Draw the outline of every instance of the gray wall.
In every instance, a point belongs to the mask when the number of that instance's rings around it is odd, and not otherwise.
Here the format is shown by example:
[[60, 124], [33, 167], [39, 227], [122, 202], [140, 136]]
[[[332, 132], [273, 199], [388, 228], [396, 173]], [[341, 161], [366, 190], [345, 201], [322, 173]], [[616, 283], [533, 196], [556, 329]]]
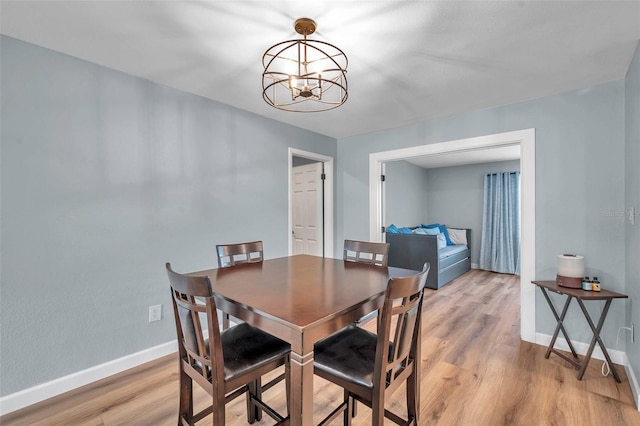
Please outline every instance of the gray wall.
[[385, 222], [387, 226], [393, 223], [399, 226], [416, 226], [422, 223], [442, 223], [452, 227], [472, 228], [472, 263], [477, 264], [479, 256], [482, 218], [483, 190], [483, 178], [486, 173], [520, 170], [520, 160], [483, 163], [460, 166], [424, 169], [406, 161], [385, 162], [386, 171], [385, 192]]
[[508, 161], [474, 164], [470, 165], [429, 169], [427, 173], [427, 214], [429, 223], [441, 223], [451, 227], [471, 228], [471, 261], [474, 265], [478, 263], [480, 249], [484, 187], [484, 175], [488, 173], [514, 171], [520, 171], [520, 160]]
[[[287, 171], [289, 146], [336, 157], [336, 140], [268, 119], [3, 36], [1, 42], [1, 218], [2, 248], [0, 293], [1, 395], [7, 394], [176, 339], [164, 263], [169, 260], [179, 272], [215, 267], [215, 243], [263, 239], [267, 258], [287, 255]], [[148, 324], [148, 305], [163, 304], [163, 321]]]
[[[606, 289], [625, 292], [625, 228], [623, 220], [606, 214], [607, 209], [623, 208], [625, 201], [625, 101], [625, 82], [621, 80], [576, 91], [484, 110], [474, 111], [445, 119], [342, 139], [338, 141], [337, 201], [338, 205], [337, 241], [347, 233], [354, 238], [368, 239], [368, 222], [361, 219], [368, 216], [368, 171], [369, 153], [531, 128], [536, 128], [536, 272], [537, 279], [551, 279], [555, 277], [557, 253], [573, 252], [585, 255], [588, 275], [598, 275]], [[603, 330], [604, 341], [611, 348], [616, 348], [616, 330], [625, 323], [624, 302], [616, 301]], [[591, 334], [576, 304], [571, 307], [566, 325], [569, 333], [576, 341], [589, 342]], [[552, 335], [555, 323], [542, 296], [536, 292], [536, 330]], [[603, 307], [597, 303], [589, 308], [596, 316]], [[617, 348], [624, 348], [624, 342], [619, 342]]]
[[[625, 171], [626, 192], [625, 193], [626, 201], [624, 205], [626, 209], [631, 207], [640, 208], [640, 71], [640, 42], [625, 80], [626, 120]], [[635, 216], [635, 225], [631, 225], [628, 220], [625, 221], [626, 273], [626, 292], [632, 301], [627, 304], [628, 308], [626, 314], [626, 326], [633, 322], [635, 326], [635, 342], [631, 343], [629, 333], [625, 333], [627, 345], [627, 355], [636, 376], [640, 377], [640, 241], [640, 216]], [[629, 209], [623, 211], [628, 214]]]
[[408, 226], [416, 226], [424, 222], [428, 216], [426, 212], [427, 206], [426, 182], [427, 170], [406, 161], [395, 161], [385, 163], [385, 202], [384, 206], [385, 210], [384, 222], [386, 226], [393, 224], [399, 227]]

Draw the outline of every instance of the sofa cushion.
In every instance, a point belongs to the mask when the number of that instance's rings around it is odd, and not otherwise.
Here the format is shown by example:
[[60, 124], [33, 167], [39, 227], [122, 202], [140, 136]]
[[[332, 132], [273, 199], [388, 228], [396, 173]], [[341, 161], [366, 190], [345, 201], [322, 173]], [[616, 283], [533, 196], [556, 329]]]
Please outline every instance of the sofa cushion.
[[467, 245], [466, 229], [458, 229], [448, 228], [448, 232], [450, 239], [454, 245]]

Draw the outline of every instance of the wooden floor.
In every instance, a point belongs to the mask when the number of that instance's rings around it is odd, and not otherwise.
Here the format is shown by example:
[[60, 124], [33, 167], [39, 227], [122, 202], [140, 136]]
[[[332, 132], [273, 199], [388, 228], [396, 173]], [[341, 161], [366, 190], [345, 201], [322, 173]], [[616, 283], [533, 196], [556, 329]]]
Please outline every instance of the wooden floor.
[[[437, 291], [428, 290], [424, 301], [420, 425], [636, 425], [640, 425], [640, 414], [635, 407], [623, 367], [618, 367], [624, 382], [618, 385], [612, 377], [603, 377], [600, 372], [602, 361], [592, 360], [583, 380], [578, 382], [576, 370], [558, 357], [544, 358], [545, 348], [520, 341], [520, 294], [518, 277], [474, 270]], [[176, 425], [178, 401], [177, 362], [174, 356], [168, 356], [0, 418], [1, 425]], [[316, 377], [314, 381], [316, 422], [329, 412], [343, 394], [338, 388]], [[227, 405], [227, 425], [246, 425], [244, 398]], [[272, 396], [264, 398], [281, 411], [284, 407], [283, 384], [267, 392]], [[404, 389], [400, 389], [385, 406], [402, 414]], [[371, 425], [370, 411], [360, 404], [354, 425]], [[206, 404], [206, 396], [201, 391], [197, 395], [197, 405]], [[274, 424], [266, 415], [258, 425]], [[211, 424], [210, 416], [199, 424]]]

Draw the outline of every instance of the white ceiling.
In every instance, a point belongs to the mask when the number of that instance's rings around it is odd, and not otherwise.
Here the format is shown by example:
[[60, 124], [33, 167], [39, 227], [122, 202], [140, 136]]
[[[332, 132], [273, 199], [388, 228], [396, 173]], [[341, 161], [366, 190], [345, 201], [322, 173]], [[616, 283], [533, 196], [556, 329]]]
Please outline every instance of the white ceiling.
[[[26, 41], [283, 122], [337, 138], [385, 129], [581, 88], [624, 78], [640, 36], [640, 2], [595, 1], [327, 1], [9, 1], [1, 0], [0, 32]], [[280, 111], [268, 106], [261, 97], [261, 56], [271, 44], [298, 37], [293, 28], [294, 19], [307, 16], [318, 23], [318, 32], [311, 37], [338, 45], [348, 56], [349, 97], [346, 104], [332, 111], [305, 114]]]
[[502, 161], [519, 160], [521, 156], [520, 145], [516, 144], [496, 147], [461, 151], [450, 152], [439, 154], [435, 154], [407, 159], [407, 161], [423, 168], [434, 168], [449, 167], [472, 164]]

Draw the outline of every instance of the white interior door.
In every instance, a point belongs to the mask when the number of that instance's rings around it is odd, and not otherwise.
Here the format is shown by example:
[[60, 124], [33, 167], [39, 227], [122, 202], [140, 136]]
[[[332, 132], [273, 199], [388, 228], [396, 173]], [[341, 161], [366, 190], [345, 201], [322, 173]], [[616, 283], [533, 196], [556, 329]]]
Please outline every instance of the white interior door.
[[292, 172], [293, 230], [293, 254], [306, 254], [323, 256], [323, 217], [322, 170], [322, 163], [318, 162], [301, 166], [293, 167]]

